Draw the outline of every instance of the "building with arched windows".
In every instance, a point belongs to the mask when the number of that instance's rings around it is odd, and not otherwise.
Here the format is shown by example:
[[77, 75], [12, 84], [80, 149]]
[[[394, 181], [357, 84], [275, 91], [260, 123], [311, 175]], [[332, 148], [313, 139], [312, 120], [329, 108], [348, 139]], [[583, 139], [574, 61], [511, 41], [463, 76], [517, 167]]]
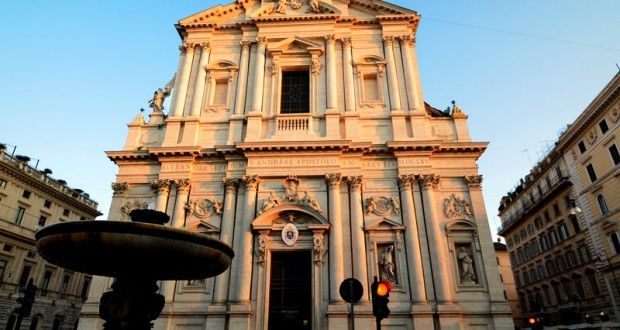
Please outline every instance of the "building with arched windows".
[[548, 324], [574, 324], [586, 322], [589, 315], [594, 321], [602, 322], [611, 317], [617, 320], [620, 313], [620, 275], [617, 271], [620, 265], [620, 228], [618, 224], [620, 208], [620, 161], [618, 133], [620, 125], [620, 73], [616, 75], [583, 112], [560, 136], [555, 145], [518, 185], [515, 189], [501, 200], [499, 210], [502, 223], [499, 234], [505, 237], [514, 273], [522, 314], [515, 318], [523, 321], [531, 315], [543, 315]]
[[[482, 182], [476, 162], [488, 144], [470, 140], [466, 116], [457, 105], [445, 112], [425, 104], [417, 65], [415, 37], [420, 18], [417, 12], [377, 0], [299, 0], [281, 1], [243, 0], [212, 8], [180, 20], [176, 26], [182, 41], [180, 59], [174, 80], [155, 93], [148, 119], [139, 114], [131, 123], [123, 150], [106, 152], [119, 167], [109, 219], [126, 219], [131, 209], [151, 206], [172, 216], [171, 226], [204, 233], [232, 245], [236, 255], [229, 270], [213, 279], [161, 283], [161, 291], [167, 301], [155, 329], [345, 329], [348, 323], [348, 307], [339, 295], [339, 285], [349, 276], [360, 280], [365, 291], [356, 308], [355, 324], [366, 329], [374, 324], [368, 289], [373, 277], [391, 281], [390, 316], [382, 324], [393, 327], [427, 329], [512, 328], [511, 312], [503, 293], [481, 190]], [[99, 296], [110, 286], [110, 279], [97, 278], [82, 314], [80, 329], [94, 329], [102, 325], [97, 317]], [[170, 110], [163, 112], [163, 99], [170, 93]]]

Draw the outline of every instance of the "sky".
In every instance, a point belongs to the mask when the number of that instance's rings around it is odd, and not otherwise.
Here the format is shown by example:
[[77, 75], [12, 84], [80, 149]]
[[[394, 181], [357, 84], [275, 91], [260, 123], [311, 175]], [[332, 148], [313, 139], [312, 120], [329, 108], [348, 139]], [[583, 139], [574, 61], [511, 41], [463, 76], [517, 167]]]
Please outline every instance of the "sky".
[[[149, 110], [147, 102], [155, 89], [164, 85], [172, 76], [178, 64], [180, 38], [173, 26], [178, 20], [223, 2], [209, 0], [91, 1], [67, 0], [39, 0], [17, 1], [0, 0], [0, 142], [7, 144], [9, 152], [17, 145], [16, 153], [30, 156], [40, 169], [48, 168], [53, 171], [53, 178], [66, 180], [70, 187], [83, 189], [97, 202], [105, 219], [113, 195], [110, 187], [118, 168], [105, 156], [104, 151], [122, 149], [127, 133], [127, 124], [143, 108]], [[450, 1], [430, 0], [395, 0], [391, 3], [416, 10], [422, 17], [417, 36], [418, 61], [425, 101], [443, 110], [454, 100], [469, 117], [470, 134], [475, 141], [487, 141], [491, 143], [479, 162], [487, 211], [493, 234], [498, 226], [497, 208], [500, 198], [515, 186], [543, 154], [543, 150], [557, 140], [558, 133], [578, 116], [617, 72], [620, 61], [620, 0], [544, 0], [499, 1], [493, 0]]]

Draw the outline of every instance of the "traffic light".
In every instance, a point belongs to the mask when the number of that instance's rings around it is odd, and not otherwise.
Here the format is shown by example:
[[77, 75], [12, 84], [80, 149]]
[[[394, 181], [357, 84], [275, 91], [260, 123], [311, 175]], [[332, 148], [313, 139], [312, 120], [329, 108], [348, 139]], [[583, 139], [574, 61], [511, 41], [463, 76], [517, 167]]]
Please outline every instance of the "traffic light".
[[388, 317], [390, 313], [388, 306], [389, 301], [388, 297], [392, 286], [389, 281], [378, 281], [375, 275], [374, 280], [371, 286], [372, 300], [373, 314], [378, 321]]
[[528, 323], [529, 327], [533, 330], [538, 330], [543, 329], [542, 323], [540, 318], [536, 316], [530, 316], [528, 319]]

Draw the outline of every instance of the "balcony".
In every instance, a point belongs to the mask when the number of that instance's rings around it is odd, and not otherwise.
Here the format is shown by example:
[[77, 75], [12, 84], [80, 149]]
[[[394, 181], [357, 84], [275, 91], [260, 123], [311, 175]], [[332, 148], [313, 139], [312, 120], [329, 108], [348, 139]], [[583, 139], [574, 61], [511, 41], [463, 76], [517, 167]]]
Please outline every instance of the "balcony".
[[513, 214], [503, 221], [501, 226], [498, 229], [498, 235], [502, 235], [509, 229], [521, 220], [531, 213], [532, 213], [539, 209], [542, 205], [546, 205], [546, 202], [564, 188], [572, 185], [572, 183], [567, 176], [562, 176], [551, 180], [551, 186], [549, 187], [540, 194], [534, 194], [532, 199], [523, 191], [516, 199], [524, 201], [518, 208], [514, 202], [512, 207], [514, 210]]
[[318, 136], [317, 132], [315, 132], [316, 126], [315, 121], [319, 120], [309, 113], [308, 113], [303, 113], [299, 114], [280, 114], [274, 117], [273, 133], [273, 137], [290, 139], [296, 137], [304, 139], [308, 137]]

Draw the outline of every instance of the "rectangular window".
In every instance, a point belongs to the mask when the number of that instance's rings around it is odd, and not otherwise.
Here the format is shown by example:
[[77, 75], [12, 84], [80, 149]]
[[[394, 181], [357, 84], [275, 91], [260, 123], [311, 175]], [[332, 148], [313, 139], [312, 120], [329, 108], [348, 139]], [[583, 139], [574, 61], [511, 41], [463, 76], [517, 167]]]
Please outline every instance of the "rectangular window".
[[42, 291], [46, 291], [48, 290], [52, 275], [52, 271], [50, 270], [46, 270], [41, 284], [41, 289]]
[[596, 275], [593, 273], [592, 273], [588, 275], [588, 280], [589, 280], [593, 295], [596, 296], [600, 295], [600, 290], [597, 281]]
[[13, 250], [13, 246], [9, 244], [7, 244], [5, 243], [3, 247], [3, 251], [10, 253]]
[[364, 75], [363, 83], [364, 89], [364, 100], [370, 102], [374, 101], [378, 101], [380, 100], [379, 95], [379, 86], [377, 80], [377, 76], [373, 74], [374, 75]]
[[582, 141], [580, 141], [578, 145], [579, 149], [581, 153], [581, 154], [585, 153], [586, 149], [585, 143]]
[[44, 207], [49, 209], [51, 207], [51, 203], [53, 203], [49, 200], [45, 200], [43, 207], [44, 205]]
[[24, 208], [20, 206], [17, 211], [14, 221], [14, 223], [18, 225], [21, 224], [25, 212], [25, 208]]
[[69, 216], [70, 211], [68, 209], [64, 209], [63, 212], [63, 216]]
[[3, 260], [0, 260], [0, 283], [4, 282], [3, 281], [4, 271], [5, 271], [7, 262]]
[[83, 284], [81, 294], [82, 299], [86, 299], [87, 297], [90, 284], [90, 280], [85, 278]]
[[574, 229], [575, 234], [576, 233], [579, 233], [581, 230], [576, 215], [569, 215], [570, 220]]
[[26, 285], [30, 276], [31, 266], [27, 265], [23, 267], [21, 275], [18, 283], [19, 287], [22, 287]]
[[301, 113], [309, 113], [309, 71], [284, 71], [282, 74], [281, 103], [280, 112], [284, 114]]
[[31, 195], [31, 192], [27, 190], [24, 190], [22, 194], [22, 197], [26, 199], [29, 199]]
[[600, 123], [599, 121], [599, 126], [601, 130], [601, 131], [604, 135], [609, 129], [608, 126], [606, 122], [607, 121], [603, 119], [603, 121], [602, 119]]
[[38, 226], [42, 227], [45, 226], [45, 225], [47, 218], [46, 216], [42, 215], [41, 215], [38, 222]]
[[213, 105], [217, 105], [222, 106], [227, 105], [228, 91], [228, 81], [226, 80], [217, 80], [215, 84], [215, 89], [213, 97]]
[[61, 284], [60, 291], [62, 293], [66, 293], [71, 277], [70, 275], [65, 275]]
[[584, 245], [583, 245], [578, 248], [579, 256], [581, 260], [582, 263], [588, 262], [590, 259], [588, 251], [586, 246]]
[[556, 167], [556, 172], [558, 179], [561, 179], [563, 176], [562, 172], [560, 167], [558, 167], [560, 166]]
[[562, 241], [567, 240], [569, 235], [566, 225], [563, 222], [559, 227], [559, 232], [560, 238]]
[[4, 187], [5, 189], [7, 185], [7, 181], [3, 179], [0, 179], [0, 188], [4, 189]]
[[611, 146], [610, 145], [609, 150], [610, 154], [614, 163], [614, 165], [616, 165], [620, 164], [620, 154], [616, 145], [615, 144]]
[[556, 203], [553, 205], [553, 209], [555, 216], [559, 216], [561, 213], [560, 208], [558, 203]]
[[592, 183], [593, 182], [597, 180], [597, 177], [594, 169], [592, 165], [593, 164], [588, 164], [586, 167], [589, 177]]
[[585, 298], [585, 291], [582, 284], [581, 279], [582, 278], [575, 278], [574, 281], [575, 286], [577, 293], [577, 295], [581, 298]]

